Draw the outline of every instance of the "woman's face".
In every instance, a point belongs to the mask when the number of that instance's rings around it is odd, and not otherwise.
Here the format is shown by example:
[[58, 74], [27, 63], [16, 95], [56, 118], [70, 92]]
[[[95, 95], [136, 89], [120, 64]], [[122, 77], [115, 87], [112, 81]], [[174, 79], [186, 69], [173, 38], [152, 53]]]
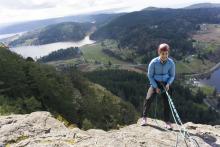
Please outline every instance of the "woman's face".
[[168, 51], [160, 51], [159, 53], [160, 59], [164, 61], [167, 60], [169, 53]]

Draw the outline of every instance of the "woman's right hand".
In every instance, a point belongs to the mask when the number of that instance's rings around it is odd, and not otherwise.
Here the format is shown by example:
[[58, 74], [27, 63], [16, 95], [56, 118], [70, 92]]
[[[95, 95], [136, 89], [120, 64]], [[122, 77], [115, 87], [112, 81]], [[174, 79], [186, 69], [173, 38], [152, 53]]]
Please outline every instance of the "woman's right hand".
[[156, 93], [159, 94], [160, 93], [160, 89], [158, 88], [156, 88]]

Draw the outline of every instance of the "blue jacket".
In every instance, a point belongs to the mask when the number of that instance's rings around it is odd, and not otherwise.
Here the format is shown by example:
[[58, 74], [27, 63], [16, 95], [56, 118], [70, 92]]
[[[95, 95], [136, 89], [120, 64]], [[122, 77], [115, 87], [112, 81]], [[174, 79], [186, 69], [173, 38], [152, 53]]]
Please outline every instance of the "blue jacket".
[[151, 86], [153, 86], [153, 88], [157, 88], [158, 86], [155, 80], [159, 81], [163, 81], [169, 84], [171, 84], [173, 81], [175, 77], [175, 65], [174, 61], [170, 58], [168, 58], [166, 62], [163, 65], [161, 62], [159, 56], [151, 60], [148, 67], [147, 76], [150, 82]]

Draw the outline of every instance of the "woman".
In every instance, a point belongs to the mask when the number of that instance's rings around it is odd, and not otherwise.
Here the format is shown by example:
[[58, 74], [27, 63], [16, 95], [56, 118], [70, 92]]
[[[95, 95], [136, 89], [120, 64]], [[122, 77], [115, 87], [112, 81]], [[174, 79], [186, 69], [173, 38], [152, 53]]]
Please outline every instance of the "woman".
[[[158, 54], [159, 56], [151, 60], [150, 65], [149, 63], [147, 75], [150, 82], [150, 86], [148, 90], [146, 98], [144, 101], [144, 105], [142, 122], [142, 126], [146, 125], [147, 123], [147, 115], [150, 108], [150, 106], [156, 94], [160, 94], [161, 90], [164, 86], [168, 92], [172, 94], [172, 90], [170, 86], [174, 80], [175, 76], [175, 65], [174, 61], [170, 58], [168, 57], [170, 48], [168, 44], [164, 43], [159, 45], [158, 50]], [[166, 123], [166, 128], [168, 129], [172, 129], [172, 127], [170, 121], [170, 114], [169, 116], [170, 111], [167, 94], [163, 92], [162, 95], [163, 102], [164, 106], [164, 119]]]

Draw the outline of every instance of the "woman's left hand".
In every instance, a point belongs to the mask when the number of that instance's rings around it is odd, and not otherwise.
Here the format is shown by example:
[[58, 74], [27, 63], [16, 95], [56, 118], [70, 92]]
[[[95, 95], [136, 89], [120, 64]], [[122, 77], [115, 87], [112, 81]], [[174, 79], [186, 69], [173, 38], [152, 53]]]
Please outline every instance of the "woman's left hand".
[[167, 84], [166, 83], [166, 87], [165, 87], [167, 91], [169, 90], [169, 86], [171, 85]]

